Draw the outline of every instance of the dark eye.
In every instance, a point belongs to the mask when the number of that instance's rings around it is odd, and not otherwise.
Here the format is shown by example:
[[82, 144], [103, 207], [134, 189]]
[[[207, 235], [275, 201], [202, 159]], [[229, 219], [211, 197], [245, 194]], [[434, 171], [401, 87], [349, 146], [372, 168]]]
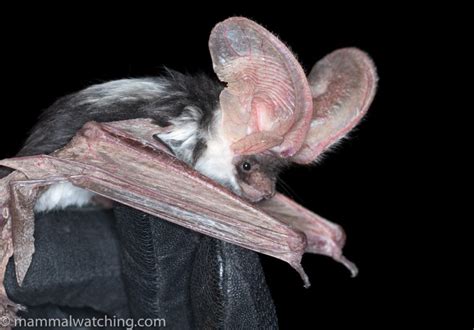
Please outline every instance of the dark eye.
[[243, 162], [242, 165], [242, 169], [245, 171], [250, 171], [252, 167], [250, 163], [248, 162]]

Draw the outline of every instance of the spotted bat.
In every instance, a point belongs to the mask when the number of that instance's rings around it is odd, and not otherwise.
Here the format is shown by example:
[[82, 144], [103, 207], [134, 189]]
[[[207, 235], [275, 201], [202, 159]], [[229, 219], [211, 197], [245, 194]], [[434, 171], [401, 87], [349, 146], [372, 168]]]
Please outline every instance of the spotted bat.
[[[299, 272], [306, 286], [310, 283], [299, 262], [304, 252], [327, 255], [344, 264], [356, 275], [357, 268], [341, 254], [346, 236], [341, 228], [297, 204], [274, 189], [278, 174], [292, 164], [312, 164], [325, 151], [346, 135], [364, 116], [375, 94], [377, 78], [374, 62], [363, 52], [354, 48], [338, 49], [317, 62], [307, 77], [295, 57], [279, 39], [257, 23], [243, 17], [232, 17], [216, 25], [210, 34], [209, 45], [214, 70], [220, 81], [203, 75], [185, 75], [169, 70], [165, 76], [139, 79], [125, 79], [99, 84], [60, 99], [44, 112], [17, 157], [0, 161], [0, 165], [15, 170], [0, 180], [0, 279], [2, 284], [7, 261], [13, 254], [17, 279], [21, 285], [34, 253], [34, 214], [72, 206], [81, 206], [111, 200], [122, 203], [201, 233], [286, 261]], [[4, 287], [0, 284], [0, 313], [14, 314], [19, 307], [7, 298]]]

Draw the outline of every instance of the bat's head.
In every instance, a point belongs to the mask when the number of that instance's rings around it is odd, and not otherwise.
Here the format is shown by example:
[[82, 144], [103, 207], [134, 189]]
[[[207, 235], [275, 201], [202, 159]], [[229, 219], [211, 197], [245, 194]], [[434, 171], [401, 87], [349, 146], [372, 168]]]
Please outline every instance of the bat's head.
[[289, 163], [281, 158], [270, 155], [260, 154], [262, 155], [241, 156], [235, 157], [233, 164], [235, 167], [235, 176], [243, 197], [253, 202], [256, 202], [273, 197], [276, 191], [276, 182], [278, 177], [278, 173]]
[[276, 182], [279, 174], [290, 162], [288, 159], [282, 158], [269, 151], [256, 154], [243, 155], [235, 152], [232, 147], [232, 142], [225, 133], [224, 124], [222, 120], [222, 111], [216, 111], [215, 116], [207, 137], [205, 147], [201, 153], [194, 166], [198, 171], [230, 189], [235, 193], [252, 202], [256, 202], [273, 197], [275, 193]]
[[253, 201], [271, 197], [274, 193], [277, 174], [282, 165], [293, 162], [303, 164], [311, 163], [324, 151], [341, 138], [356, 125], [365, 113], [374, 95], [377, 77], [373, 63], [365, 53], [353, 48], [340, 49], [330, 54], [316, 64], [308, 77], [290, 50], [276, 37], [257, 23], [241, 17], [232, 17], [216, 25], [211, 33], [209, 46], [215, 73], [226, 85], [219, 97], [220, 109], [213, 136], [208, 141], [207, 150], [197, 165], [198, 170]]

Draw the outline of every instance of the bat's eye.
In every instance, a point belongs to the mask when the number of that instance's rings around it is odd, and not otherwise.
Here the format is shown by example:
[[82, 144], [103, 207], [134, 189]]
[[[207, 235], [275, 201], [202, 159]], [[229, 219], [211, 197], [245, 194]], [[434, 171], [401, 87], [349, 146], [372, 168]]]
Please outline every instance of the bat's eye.
[[248, 162], [243, 162], [242, 164], [242, 168], [243, 170], [248, 172], [249, 171], [250, 171], [252, 167], [250, 163]]

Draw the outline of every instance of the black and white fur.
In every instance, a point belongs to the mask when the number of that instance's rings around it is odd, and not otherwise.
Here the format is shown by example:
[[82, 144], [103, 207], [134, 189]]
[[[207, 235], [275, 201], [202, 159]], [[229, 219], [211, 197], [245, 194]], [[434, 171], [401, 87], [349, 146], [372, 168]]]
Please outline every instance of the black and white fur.
[[[219, 127], [216, 123], [220, 120], [219, 95], [223, 87], [220, 83], [202, 75], [191, 76], [169, 71], [168, 75], [162, 77], [138, 79], [124, 79], [92, 86], [80, 92], [61, 98], [43, 113], [18, 156], [41, 154], [47, 154], [66, 145], [78, 130], [88, 121], [104, 122], [140, 118], [153, 118], [160, 127], [172, 124], [175, 128], [167, 133], [160, 134], [159, 138], [168, 145], [177, 157], [207, 176], [238, 193], [241, 191], [237, 180], [239, 174], [230, 145], [221, 134]], [[54, 184], [40, 196], [34, 209], [38, 212], [64, 208], [70, 206], [82, 206], [89, 203], [94, 194], [68, 183]], [[280, 167], [278, 162], [269, 161], [261, 156], [258, 161], [272, 163], [268, 166], [269, 176], [275, 176]], [[257, 157], [253, 157], [254, 163]]]

